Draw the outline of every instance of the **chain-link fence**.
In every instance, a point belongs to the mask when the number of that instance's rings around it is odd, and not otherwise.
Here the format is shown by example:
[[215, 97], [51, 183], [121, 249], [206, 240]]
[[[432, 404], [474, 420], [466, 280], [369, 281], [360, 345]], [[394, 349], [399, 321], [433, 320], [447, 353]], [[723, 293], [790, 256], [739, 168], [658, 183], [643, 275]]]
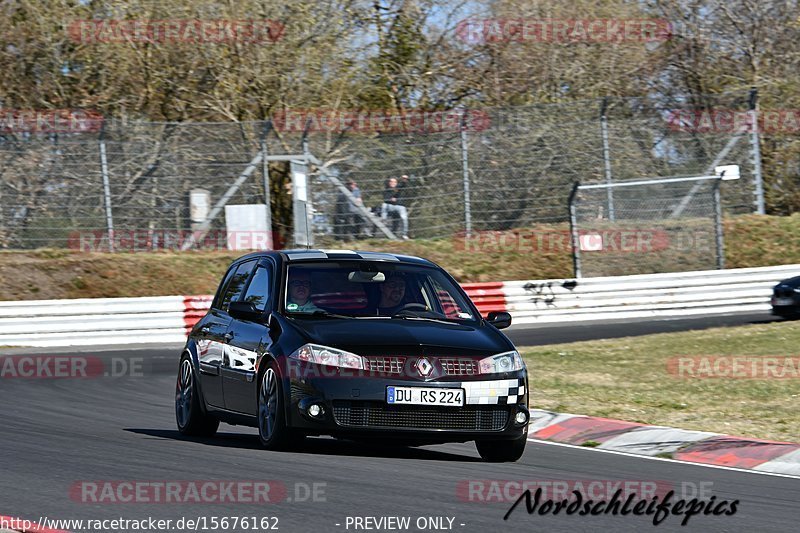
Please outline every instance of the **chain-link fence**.
[[[699, 101], [620, 98], [483, 110], [477, 123], [455, 120], [446, 128], [394, 130], [307, 127], [305, 134], [271, 122], [170, 124], [108, 120], [101, 131], [76, 133], [19, 133], [0, 131], [0, 247], [10, 249], [53, 247], [109, 248], [106, 238], [113, 225], [115, 239], [138, 238], [137, 248], [157, 248], [173, 234], [180, 236], [192, 229], [188, 199], [191, 189], [207, 189], [212, 205], [259, 204], [270, 198], [273, 230], [281, 234], [285, 245], [291, 246], [291, 180], [287, 163], [260, 161], [258, 155], [313, 154], [321, 164], [310, 169], [309, 195], [315, 244], [324, 246], [339, 238], [404, 236], [403, 218], [407, 218], [409, 238], [448, 238], [467, 231], [496, 231], [552, 224], [562, 227], [569, 219], [567, 202], [573, 183], [611, 182], [652, 177], [701, 175], [720, 163], [741, 165], [742, 179], [726, 188], [723, 200], [726, 213], [755, 212], [751, 137], [744, 131], [698, 131], [675, 122], [680, 110], [709, 109], [748, 110], [747, 93], [703, 98]], [[341, 185], [352, 179], [363, 207], [354, 207]], [[224, 215], [208, 222], [209, 230], [224, 232]], [[387, 188], [389, 178], [398, 179], [399, 193]], [[381, 219], [391, 232], [383, 232], [374, 222]], [[118, 243], [117, 250], [127, 250], [125, 243]], [[208, 246], [208, 238], [196, 246]], [[668, 201], [680, 201], [680, 194]]]
[[[576, 186], [570, 204], [575, 273], [577, 277], [607, 276], [709, 270], [724, 267], [722, 215], [722, 194], [736, 181], [727, 181], [723, 186], [713, 175], [640, 181], [618, 182], [609, 186], [604, 184]], [[613, 205], [613, 216], [606, 216], [609, 205]]]

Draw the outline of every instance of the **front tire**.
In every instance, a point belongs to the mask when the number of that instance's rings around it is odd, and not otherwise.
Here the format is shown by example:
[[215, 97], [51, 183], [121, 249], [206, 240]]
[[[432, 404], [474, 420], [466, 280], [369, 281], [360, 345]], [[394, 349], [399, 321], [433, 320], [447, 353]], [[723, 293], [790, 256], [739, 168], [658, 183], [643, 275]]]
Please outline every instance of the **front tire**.
[[189, 356], [185, 354], [181, 359], [176, 386], [176, 395], [175, 402], [177, 427], [180, 433], [187, 436], [202, 436], [206, 437], [213, 436], [217, 431], [220, 421], [210, 416], [202, 410], [193, 364]]
[[527, 442], [527, 432], [518, 438], [513, 440], [496, 440], [476, 441], [476, 447], [479, 454], [484, 461], [493, 463], [508, 462], [516, 462], [523, 456]]
[[259, 439], [263, 447], [270, 450], [285, 450], [299, 439], [293, 434], [286, 422], [283, 391], [281, 380], [277, 365], [273, 360], [262, 375], [259, 383], [257, 404]]

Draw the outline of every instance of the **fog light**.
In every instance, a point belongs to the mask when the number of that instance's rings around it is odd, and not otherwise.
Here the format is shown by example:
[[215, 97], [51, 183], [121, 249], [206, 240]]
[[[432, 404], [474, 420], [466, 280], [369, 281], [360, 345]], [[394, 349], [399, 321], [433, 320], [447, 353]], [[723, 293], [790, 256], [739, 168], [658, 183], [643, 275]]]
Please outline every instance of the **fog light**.
[[321, 405], [317, 404], [312, 404], [308, 409], [308, 414], [313, 417], [315, 417], [315, 418], [320, 416], [324, 413], [324, 409]]
[[528, 417], [527, 413], [521, 411], [516, 414], [515, 418], [515, 422], [520, 425], [521, 425], [527, 422]]

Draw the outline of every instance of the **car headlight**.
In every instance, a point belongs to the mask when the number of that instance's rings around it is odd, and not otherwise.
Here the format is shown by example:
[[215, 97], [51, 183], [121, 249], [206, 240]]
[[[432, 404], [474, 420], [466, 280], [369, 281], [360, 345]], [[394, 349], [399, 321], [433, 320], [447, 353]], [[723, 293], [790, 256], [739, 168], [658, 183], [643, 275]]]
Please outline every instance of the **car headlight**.
[[501, 373], [515, 371], [524, 369], [525, 365], [521, 357], [517, 351], [511, 351], [485, 358], [479, 361], [479, 373], [484, 374]]
[[289, 357], [298, 360], [323, 365], [338, 367], [360, 369], [364, 369], [364, 363], [362, 357], [352, 353], [330, 347], [313, 344], [305, 344], [292, 353]]

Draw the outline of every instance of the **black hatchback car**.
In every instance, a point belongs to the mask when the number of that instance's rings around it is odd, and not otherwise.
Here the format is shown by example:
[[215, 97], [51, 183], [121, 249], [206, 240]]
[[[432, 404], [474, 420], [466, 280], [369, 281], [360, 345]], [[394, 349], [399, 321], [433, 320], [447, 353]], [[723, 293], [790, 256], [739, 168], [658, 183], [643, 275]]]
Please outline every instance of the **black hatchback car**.
[[782, 281], [773, 287], [773, 294], [771, 299], [772, 311], [774, 315], [786, 318], [800, 318], [800, 276], [787, 279]]
[[249, 254], [235, 261], [224, 276], [207, 315], [193, 327], [181, 358], [176, 389], [177, 428], [185, 435], [214, 435], [220, 422], [257, 427], [261, 443], [268, 449], [288, 449], [305, 436], [324, 435], [357, 440], [379, 439], [407, 445], [476, 441], [478, 453], [487, 461], [516, 461], [524, 453], [529, 419], [527, 369], [510, 340], [498, 330], [511, 324], [510, 314], [496, 311], [484, 319], [456, 281], [436, 264], [420, 258], [373, 252], [289, 250]]

